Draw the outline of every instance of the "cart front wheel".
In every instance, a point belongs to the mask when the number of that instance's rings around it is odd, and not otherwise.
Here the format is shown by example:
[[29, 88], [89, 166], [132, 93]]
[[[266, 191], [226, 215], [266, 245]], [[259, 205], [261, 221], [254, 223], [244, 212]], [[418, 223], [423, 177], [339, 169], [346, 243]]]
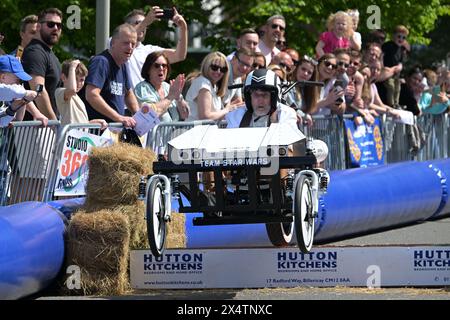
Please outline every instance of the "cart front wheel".
[[151, 182], [148, 190], [146, 206], [147, 230], [149, 243], [152, 254], [157, 257], [161, 256], [164, 250], [166, 234], [166, 222], [164, 218], [165, 212], [165, 200], [163, 190], [163, 185], [160, 179], [156, 179]]
[[314, 227], [315, 219], [313, 215], [313, 207], [311, 185], [310, 180], [306, 176], [302, 176], [297, 180], [297, 184], [295, 189], [294, 208], [294, 222], [298, 246], [303, 253], [308, 253], [312, 248], [314, 233]]

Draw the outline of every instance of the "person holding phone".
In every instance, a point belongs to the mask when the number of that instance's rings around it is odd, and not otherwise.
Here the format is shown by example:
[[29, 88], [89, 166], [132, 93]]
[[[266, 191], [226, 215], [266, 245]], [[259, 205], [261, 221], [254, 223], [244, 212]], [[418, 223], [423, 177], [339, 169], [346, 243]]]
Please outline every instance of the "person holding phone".
[[432, 87], [431, 93], [429, 92], [424, 92], [421, 97], [419, 102], [419, 106], [421, 110], [425, 113], [435, 114], [439, 114], [450, 111], [450, 71], [448, 71], [445, 79], [441, 86], [437, 85]]
[[[175, 7], [163, 9], [158, 6], [154, 6], [146, 13], [140, 9], [133, 10], [125, 16], [125, 22], [134, 26], [137, 32], [137, 43], [132, 55], [126, 65], [130, 78], [132, 88], [134, 89], [136, 85], [144, 80], [141, 75], [141, 70], [148, 55], [153, 52], [158, 51], [163, 51], [168, 58], [170, 64], [182, 61], [186, 58], [188, 42], [188, 33], [187, 24], [182, 15], [180, 15]], [[175, 49], [161, 47], [149, 44], [143, 44], [146, 34], [147, 29], [153, 22], [163, 20], [172, 21], [179, 29], [179, 38]]]
[[330, 115], [331, 114], [338, 114], [342, 115], [345, 111], [346, 107], [344, 97], [345, 92], [339, 80], [336, 84], [336, 75], [338, 67], [336, 56], [330, 53], [325, 54], [319, 59], [318, 64], [319, 81], [324, 82], [325, 86], [321, 89], [320, 96], [317, 106], [317, 110], [316, 114]]

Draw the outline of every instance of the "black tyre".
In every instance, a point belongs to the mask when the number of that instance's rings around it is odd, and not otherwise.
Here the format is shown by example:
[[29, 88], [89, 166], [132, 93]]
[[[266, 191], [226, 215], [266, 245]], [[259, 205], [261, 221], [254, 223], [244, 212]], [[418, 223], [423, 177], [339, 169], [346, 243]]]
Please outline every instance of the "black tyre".
[[292, 239], [293, 235], [293, 225], [292, 221], [291, 223], [266, 223], [266, 229], [269, 239], [274, 246], [281, 247], [285, 247], [289, 245]]
[[154, 179], [151, 183], [148, 190], [146, 205], [147, 231], [150, 248], [153, 255], [157, 257], [161, 256], [164, 250], [166, 235], [166, 221], [164, 220], [165, 208], [165, 200], [163, 191], [164, 189], [161, 180]]
[[297, 181], [294, 200], [294, 225], [296, 232], [298, 246], [303, 253], [307, 253], [311, 250], [313, 242], [315, 219], [313, 216], [313, 203], [311, 187], [311, 182], [307, 177], [301, 176]]

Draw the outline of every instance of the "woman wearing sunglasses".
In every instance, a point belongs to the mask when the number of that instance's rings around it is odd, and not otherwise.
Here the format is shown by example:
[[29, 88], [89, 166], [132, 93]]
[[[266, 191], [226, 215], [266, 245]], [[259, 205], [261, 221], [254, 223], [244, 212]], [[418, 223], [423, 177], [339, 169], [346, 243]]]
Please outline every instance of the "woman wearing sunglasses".
[[190, 107], [190, 114], [187, 121], [204, 120], [222, 120], [226, 114], [234, 110], [237, 106], [233, 104], [229, 104], [223, 106], [222, 98], [226, 95], [229, 75], [228, 65], [225, 54], [216, 51], [210, 53], [203, 59], [199, 76], [193, 80], [186, 95], [186, 99]]
[[140, 105], [144, 103], [154, 104], [158, 115], [160, 113], [160, 120], [164, 122], [183, 120], [187, 118], [189, 114], [188, 104], [184, 100], [181, 94], [185, 80], [184, 74], [178, 75], [176, 79], [170, 81], [170, 84], [166, 82], [167, 77], [170, 72], [170, 66], [167, 55], [162, 51], [157, 51], [148, 55], [141, 71], [141, 75], [145, 80], [136, 85], [134, 91]]
[[338, 66], [335, 55], [328, 53], [321, 57], [318, 62], [318, 67], [319, 81], [324, 82], [325, 86], [320, 90], [320, 97], [317, 106], [317, 114], [329, 115], [332, 114], [344, 114], [346, 107], [344, 99], [344, 89], [336, 83], [336, 75]]

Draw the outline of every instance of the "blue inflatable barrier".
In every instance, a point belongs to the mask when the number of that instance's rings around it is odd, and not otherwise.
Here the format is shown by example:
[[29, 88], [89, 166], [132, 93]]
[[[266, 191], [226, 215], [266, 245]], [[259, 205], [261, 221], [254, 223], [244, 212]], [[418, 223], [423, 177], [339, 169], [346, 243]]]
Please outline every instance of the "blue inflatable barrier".
[[47, 287], [57, 276], [63, 264], [64, 258], [64, 245], [65, 219], [59, 212], [47, 204], [36, 202], [28, 202], [0, 208], [0, 299], [17, 299], [37, 292]]
[[70, 220], [73, 213], [78, 209], [83, 206], [85, 202], [85, 198], [81, 198], [77, 198], [58, 200], [48, 202], [46, 203], [61, 212], [66, 218]]
[[[315, 240], [319, 242], [330, 241], [334, 239], [353, 236], [382, 229], [394, 227], [443, 215], [450, 213], [450, 204], [448, 200], [449, 181], [441, 176], [450, 176], [450, 160], [441, 160], [428, 162], [408, 162], [368, 168], [331, 172], [331, 182], [327, 193], [320, 201], [319, 216], [316, 225]], [[187, 214], [186, 222], [187, 248], [216, 247], [258, 247], [271, 245], [266, 234], [265, 226], [261, 224], [255, 225], [193, 226], [192, 218], [199, 215]]]
[[441, 161], [426, 162], [430, 168], [434, 171], [439, 178], [441, 183], [442, 193], [441, 203], [438, 209], [430, 218], [438, 218], [450, 214], [450, 194], [449, 196], [450, 190], [450, 162], [447, 160], [443, 160]]
[[426, 163], [416, 162], [405, 162], [396, 164], [376, 167], [335, 172], [332, 178], [328, 192], [324, 197], [319, 216], [319, 221], [314, 240], [321, 241], [335, 239], [385, 228], [389, 228], [409, 223], [428, 219], [437, 211], [441, 202], [442, 194], [441, 182], [436, 173]]

